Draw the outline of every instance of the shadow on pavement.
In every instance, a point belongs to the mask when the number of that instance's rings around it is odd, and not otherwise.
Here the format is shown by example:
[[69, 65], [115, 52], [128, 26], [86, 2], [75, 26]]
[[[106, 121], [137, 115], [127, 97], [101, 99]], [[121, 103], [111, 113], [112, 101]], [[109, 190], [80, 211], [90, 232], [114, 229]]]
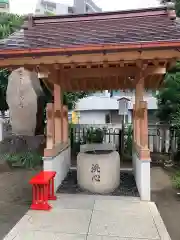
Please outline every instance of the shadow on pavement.
[[35, 175], [35, 174], [39, 171], [35, 170], [30, 171], [21, 169], [15, 169], [8, 172], [0, 172], [0, 239], [3, 239], [4, 237], [14, 226], [23, 216], [28, 210], [31, 202], [31, 187], [28, 183], [31, 177]]
[[152, 168], [151, 169], [151, 180], [152, 190], [151, 194], [152, 196], [151, 200], [155, 202], [163, 220], [170, 235], [172, 240], [179, 240], [180, 238], [180, 224], [179, 226], [180, 218], [180, 197], [177, 197], [175, 191], [172, 187], [170, 177], [166, 171], [159, 167], [154, 167]]

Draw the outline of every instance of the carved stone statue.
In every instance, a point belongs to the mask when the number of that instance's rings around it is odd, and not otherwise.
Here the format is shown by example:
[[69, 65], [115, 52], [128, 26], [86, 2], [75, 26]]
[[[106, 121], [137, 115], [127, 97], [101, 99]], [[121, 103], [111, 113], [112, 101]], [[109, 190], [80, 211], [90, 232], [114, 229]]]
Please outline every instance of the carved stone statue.
[[11, 126], [12, 124], [12, 132], [14, 135], [33, 136], [35, 135], [36, 125], [36, 117], [38, 108], [37, 104], [38, 98], [42, 94], [42, 90], [40, 84], [37, 73], [35, 72], [31, 72], [23, 68], [20, 68], [13, 71], [9, 77], [8, 85], [7, 90], [7, 102], [9, 107]]

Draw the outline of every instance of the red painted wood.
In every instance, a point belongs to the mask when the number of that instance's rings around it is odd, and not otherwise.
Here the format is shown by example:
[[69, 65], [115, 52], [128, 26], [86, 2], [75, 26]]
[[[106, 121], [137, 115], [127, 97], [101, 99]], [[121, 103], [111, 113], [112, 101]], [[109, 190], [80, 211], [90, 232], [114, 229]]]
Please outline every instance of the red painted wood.
[[54, 178], [56, 174], [56, 172], [41, 171], [41, 172], [30, 180], [30, 184], [32, 184], [32, 203], [30, 208], [33, 210], [50, 210], [52, 207], [48, 204], [48, 200], [56, 200], [56, 197], [54, 193]]
[[48, 189], [48, 199], [51, 200], [56, 200], [57, 198], [54, 193], [54, 179], [51, 179], [50, 182]]
[[57, 172], [51, 171], [53, 172], [47, 171], [41, 171], [40, 173], [31, 179], [29, 183], [32, 184], [48, 184], [51, 179], [55, 177], [56, 173]]

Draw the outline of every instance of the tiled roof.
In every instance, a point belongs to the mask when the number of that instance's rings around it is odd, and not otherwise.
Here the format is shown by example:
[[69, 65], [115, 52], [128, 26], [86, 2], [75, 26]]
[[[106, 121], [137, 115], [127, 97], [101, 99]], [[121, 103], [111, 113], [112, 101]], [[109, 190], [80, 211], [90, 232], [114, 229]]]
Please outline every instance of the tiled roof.
[[115, 12], [111, 13], [98, 13], [94, 14], [58, 16], [38, 17], [33, 17], [30, 21], [26, 23], [26, 27], [19, 32], [15, 33], [7, 39], [0, 41], [0, 50], [5, 49], [26, 49], [49, 48], [64, 48], [80, 46], [111, 44], [126, 44], [147, 42], [174, 41], [180, 41], [180, 25], [177, 20], [171, 20], [168, 15], [168, 10], [164, 7], [162, 8]]

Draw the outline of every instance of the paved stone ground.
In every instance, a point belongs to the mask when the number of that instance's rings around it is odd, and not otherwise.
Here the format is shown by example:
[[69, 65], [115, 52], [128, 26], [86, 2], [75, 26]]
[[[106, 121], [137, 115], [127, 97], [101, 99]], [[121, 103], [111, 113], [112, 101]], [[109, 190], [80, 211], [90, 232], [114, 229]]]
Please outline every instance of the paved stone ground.
[[59, 194], [57, 200], [50, 203], [54, 206], [52, 210], [48, 212], [38, 211], [28, 211], [27, 213], [4, 239], [5, 240], [37, 240], [41, 239], [46, 240], [170, 240], [169, 236], [154, 203], [142, 202], [137, 198], [108, 196], [96, 196]]
[[31, 188], [28, 183], [29, 179], [38, 171], [32, 171], [20, 170], [16, 169], [9, 172], [0, 172], [0, 240], [4, 239], [3, 238], [24, 215], [27, 211], [29, 207], [31, 200]]
[[170, 177], [168, 172], [164, 170], [160, 167], [154, 167], [152, 168], [151, 169], [151, 181], [152, 195], [152, 199], [156, 204], [163, 220], [172, 239], [173, 240], [179, 240], [180, 238], [180, 197], [177, 197], [175, 191], [172, 187]]

